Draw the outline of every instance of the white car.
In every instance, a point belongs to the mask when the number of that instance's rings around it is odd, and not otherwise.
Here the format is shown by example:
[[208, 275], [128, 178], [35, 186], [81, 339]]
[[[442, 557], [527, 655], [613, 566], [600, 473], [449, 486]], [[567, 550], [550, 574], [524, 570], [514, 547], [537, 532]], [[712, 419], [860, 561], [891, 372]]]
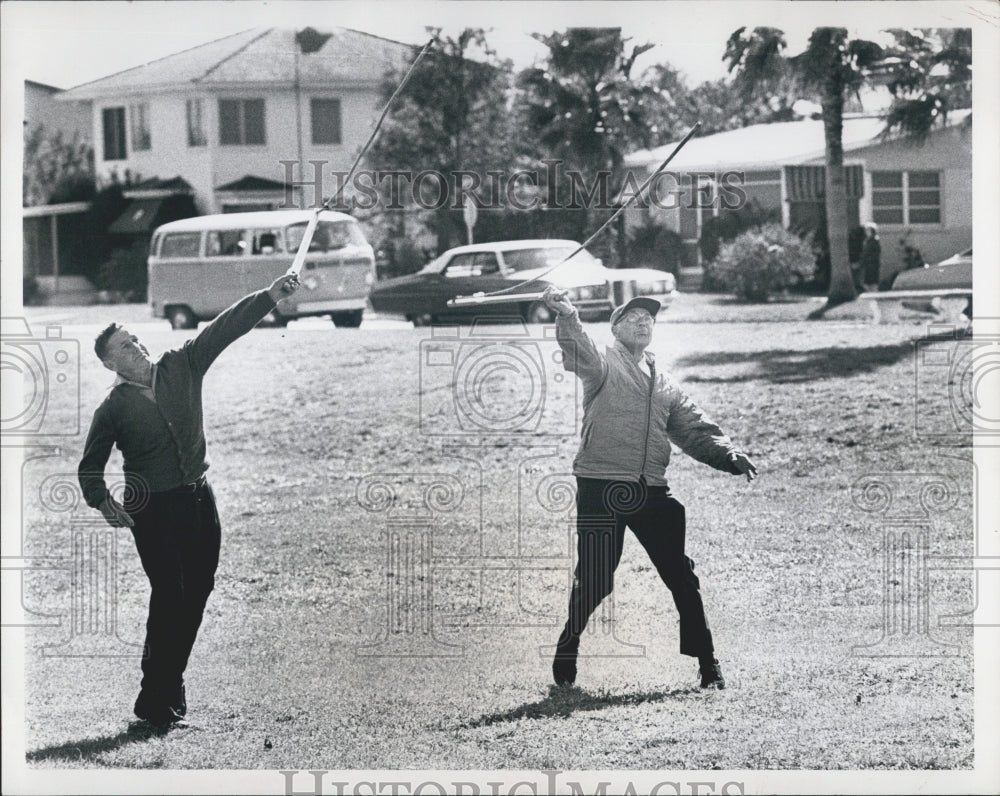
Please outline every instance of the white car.
[[[534, 239], [475, 244], [452, 248], [433, 260], [417, 273], [380, 282], [371, 290], [370, 301], [375, 311], [401, 314], [416, 325], [447, 320], [489, 317], [502, 318], [520, 317], [531, 323], [545, 323], [553, 320], [553, 314], [537, 296], [550, 284], [565, 289], [584, 320], [607, 319], [614, 307], [637, 295], [652, 296], [667, 305], [676, 291], [675, 277], [670, 273], [647, 268], [609, 269], [584, 249], [566, 260], [580, 246], [576, 241], [556, 239]], [[476, 303], [449, 306], [447, 302], [455, 297], [508, 290], [509, 301]]]

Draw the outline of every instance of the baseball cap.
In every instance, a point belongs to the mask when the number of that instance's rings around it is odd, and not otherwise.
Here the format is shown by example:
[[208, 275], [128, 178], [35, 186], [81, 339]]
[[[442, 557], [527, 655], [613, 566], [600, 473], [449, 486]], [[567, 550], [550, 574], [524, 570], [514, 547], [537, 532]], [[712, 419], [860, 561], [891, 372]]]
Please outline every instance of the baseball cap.
[[616, 325], [621, 319], [623, 315], [633, 308], [641, 308], [647, 310], [654, 319], [661, 308], [661, 303], [657, 300], [650, 297], [639, 296], [633, 298], [613, 311], [610, 320], [612, 326]]

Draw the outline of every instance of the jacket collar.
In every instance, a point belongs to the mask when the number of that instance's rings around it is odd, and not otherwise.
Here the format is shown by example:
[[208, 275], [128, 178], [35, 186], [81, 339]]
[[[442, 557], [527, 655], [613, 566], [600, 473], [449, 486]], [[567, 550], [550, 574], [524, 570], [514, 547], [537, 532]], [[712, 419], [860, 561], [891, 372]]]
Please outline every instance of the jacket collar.
[[[635, 362], [630, 351], [617, 338], [614, 342], [613, 348], [622, 356], [630, 362]], [[643, 353], [644, 356], [647, 363], [651, 368], [655, 366], [655, 355], [647, 349]]]

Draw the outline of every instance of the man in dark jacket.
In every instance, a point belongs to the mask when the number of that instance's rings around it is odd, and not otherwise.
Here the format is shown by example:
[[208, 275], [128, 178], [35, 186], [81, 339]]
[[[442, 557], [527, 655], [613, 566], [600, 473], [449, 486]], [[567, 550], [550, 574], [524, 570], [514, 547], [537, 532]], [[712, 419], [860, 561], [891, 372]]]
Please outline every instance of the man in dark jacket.
[[626, 525], [635, 533], [673, 597], [680, 619], [680, 653], [699, 659], [702, 687], [723, 688], [725, 684], [706, 618], [693, 561], [684, 554], [685, 510], [671, 494], [664, 477], [673, 442], [694, 458], [724, 472], [755, 478], [756, 468], [747, 456], [736, 450], [726, 435], [670, 380], [656, 370], [654, 356], [647, 351], [660, 302], [649, 297], [637, 297], [615, 310], [611, 317], [615, 345], [600, 352], [579, 321], [576, 310], [563, 292], [549, 287], [543, 301], [557, 314], [556, 335], [563, 353], [563, 367], [580, 378], [584, 387], [582, 441], [572, 469], [577, 479], [577, 564], [570, 598], [568, 619], [558, 640], [552, 669], [557, 686], [575, 683], [580, 638], [593, 611], [613, 589], [614, 573], [621, 557]]
[[[95, 340], [95, 350], [105, 367], [119, 374], [115, 386], [95, 412], [77, 472], [86, 504], [100, 510], [111, 527], [130, 527], [142, 565], [150, 581], [151, 592], [142, 670], [144, 678], [133, 710], [139, 718], [160, 726], [179, 721], [187, 711], [183, 676], [213, 583], [220, 552], [221, 530], [213, 493], [204, 475], [208, 467], [202, 408], [202, 382], [207, 370], [228, 345], [252, 329], [275, 307], [278, 300], [295, 292], [299, 283], [293, 274], [277, 278], [269, 289], [253, 293], [228, 308], [181, 348], [164, 353], [155, 364], [139, 340], [118, 324], [110, 324]], [[110, 495], [103, 474], [114, 444], [122, 451], [126, 486], [123, 506]]]

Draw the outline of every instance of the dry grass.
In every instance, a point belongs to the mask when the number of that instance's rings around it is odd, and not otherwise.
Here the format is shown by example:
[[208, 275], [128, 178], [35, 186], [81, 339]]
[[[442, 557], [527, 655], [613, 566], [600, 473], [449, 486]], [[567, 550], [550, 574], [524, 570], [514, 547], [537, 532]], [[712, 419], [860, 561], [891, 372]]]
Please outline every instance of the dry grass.
[[[697, 321], [697, 299], [678, 306], [657, 328], [654, 350], [686, 387], [758, 461], [763, 475], [751, 486], [677, 455], [668, 472], [674, 492], [689, 510], [688, 547], [697, 564], [729, 689], [706, 694], [695, 688], [695, 664], [677, 653], [676, 615], [670, 599], [633, 537], [627, 540], [616, 589], [614, 626], [596, 616], [576, 690], [551, 691], [545, 645], [553, 643], [567, 593], [569, 529], [565, 515], [539, 508], [533, 491], [547, 475], [566, 473], [577, 443], [571, 382], [551, 382], [541, 434], [506, 434], [459, 446], [419, 432], [419, 343], [430, 339], [430, 330], [301, 328], [255, 330], [221, 357], [205, 384], [212, 476], [224, 525], [222, 564], [187, 678], [192, 727], [160, 737], [125, 732], [138, 677], [137, 659], [43, 657], [41, 647], [67, 638], [67, 628], [30, 631], [27, 667], [28, 761], [44, 767], [418, 769], [967, 768], [972, 766], [972, 633], [950, 627], [934, 631], [959, 651], [955, 657], [874, 658], [855, 654], [854, 645], [875, 642], [882, 632], [881, 525], [851, 502], [851, 484], [867, 473], [909, 471], [948, 475], [962, 485], [957, 505], [935, 516], [930, 553], [956, 556], [972, 553], [972, 464], [968, 439], [915, 437], [914, 410], [946, 413], [949, 387], [944, 377], [925, 378], [914, 396], [914, 341], [924, 334], [918, 323], [881, 327], [851, 321], [804, 322], [808, 302], [775, 309], [782, 322], [759, 322], [759, 310], [704, 300], [706, 321]], [[388, 572], [385, 542], [388, 514], [365, 511], [358, 501], [359, 483], [375, 473], [399, 485], [401, 512], [420, 513], [404, 503], [430, 475], [451, 474], [465, 491], [456, 509], [433, 516], [435, 632], [451, 656], [366, 658], [364, 645], [384, 634], [386, 588], [406, 573]], [[127, 533], [119, 532], [119, 629], [123, 639], [141, 640], [147, 588]], [[70, 521], [28, 502], [24, 524], [26, 555], [67, 555]], [[65, 615], [70, 605], [70, 577], [60, 570], [27, 577], [27, 604], [33, 610]], [[967, 574], [932, 579], [934, 616], [972, 607]], [[79, 437], [25, 469], [29, 489], [49, 473], [73, 471], [83, 441]], [[110, 379], [84, 354], [83, 403], [86, 421]], [[67, 331], [87, 343], [110, 312], [107, 307], [76, 312]], [[135, 327], [155, 351], [177, 344], [183, 334], [152, 325]], [[431, 412], [446, 410], [452, 397], [447, 385], [424, 391]], [[506, 401], [524, 400], [516, 388], [493, 384]]]

